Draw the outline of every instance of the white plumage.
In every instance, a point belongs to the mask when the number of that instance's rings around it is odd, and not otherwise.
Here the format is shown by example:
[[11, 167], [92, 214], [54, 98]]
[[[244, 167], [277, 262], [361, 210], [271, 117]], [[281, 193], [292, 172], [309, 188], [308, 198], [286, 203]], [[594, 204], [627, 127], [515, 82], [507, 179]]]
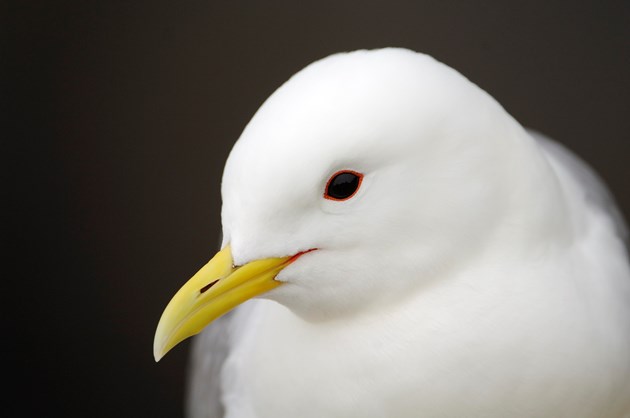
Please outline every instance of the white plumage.
[[[359, 417], [618, 418], [630, 416], [630, 277], [623, 221], [605, 187], [585, 164], [557, 143], [525, 130], [491, 97], [454, 70], [425, 55], [401, 49], [383, 49], [334, 55], [314, 63], [294, 76], [268, 99], [247, 126], [227, 161], [222, 185], [224, 245], [230, 244], [236, 265], [267, 257], [285, 257], [317, 247], [280, 272], [276, 279], [284, 284], [213, 323], [194, 341], [187, 407], [190, 417]], [[347, 168], [365, 174], [355, 197], [342, 202], [322, 198], [330, 174]]]

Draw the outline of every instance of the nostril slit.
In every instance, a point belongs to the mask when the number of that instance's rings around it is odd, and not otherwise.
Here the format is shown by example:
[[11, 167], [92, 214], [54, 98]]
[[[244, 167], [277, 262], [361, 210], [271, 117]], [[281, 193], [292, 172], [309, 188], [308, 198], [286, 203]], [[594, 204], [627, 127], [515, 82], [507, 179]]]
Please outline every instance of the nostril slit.
[[218, 279], [212, 282], [200, 289], [200, 294], [202, 294], [208, 290], [219, 281]]

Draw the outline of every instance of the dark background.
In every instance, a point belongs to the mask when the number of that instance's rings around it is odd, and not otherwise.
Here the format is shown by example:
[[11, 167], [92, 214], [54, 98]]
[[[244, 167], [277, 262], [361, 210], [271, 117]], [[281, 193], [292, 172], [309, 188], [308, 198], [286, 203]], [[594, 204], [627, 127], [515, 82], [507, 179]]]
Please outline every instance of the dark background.
[[536, 128], [569, 146], [595, 167], [612, 188], [627, 218], [630, 208], [628, 181], [629, 134], [630, 13], [623, 1], [499, 1], [319, 2], [163, 1], [138, 2], [94, 1], [3, 2], [0, 10], [3, 116], [4, 226], [3, 321], [10, 332], [2, 337], [3, 369], [10, 371], [13, 398], [2, 409], [14, 416], [181, 417], [188, 342], [180, 345], [156, 365], [152, 356], [152, 337], [161, 312], [174, 292], [217, 250], [220, 230], [220, 176], [230, 148], [256, 109], [282, 82], [309, 63], [334, 52], [399, 45], [428, 53], [457, 69], [494, 96], [524, 125]]

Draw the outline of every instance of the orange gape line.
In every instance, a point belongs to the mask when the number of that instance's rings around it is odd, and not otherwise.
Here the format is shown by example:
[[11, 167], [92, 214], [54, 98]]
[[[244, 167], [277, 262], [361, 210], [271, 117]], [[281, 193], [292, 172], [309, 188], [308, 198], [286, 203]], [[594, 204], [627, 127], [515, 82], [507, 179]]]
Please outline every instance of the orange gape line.
[[287, 265], [292, 263], [298, 259], [298, 258], [307, 253], [317, 250], [317, 248], [313, 248], [308, 250], [300, 252], [291, 257], [287, 262]]
[[[357, 193], [361, 186], [362, 181], [364, 176], [362, 173], [352, 170], [340, 170], [331, 175], [326, 184], [323, 196], [325, 199], [337, 201], [344, 201], [349, 199], [353, 197]], [[359, 178], [359, 182], [355, 191], [349, 196], [342, 199], [336, 198], [331, 196], [327, 193], [331, 182], [335, 177], [344, 173], [350, 173], [355, 175]]]

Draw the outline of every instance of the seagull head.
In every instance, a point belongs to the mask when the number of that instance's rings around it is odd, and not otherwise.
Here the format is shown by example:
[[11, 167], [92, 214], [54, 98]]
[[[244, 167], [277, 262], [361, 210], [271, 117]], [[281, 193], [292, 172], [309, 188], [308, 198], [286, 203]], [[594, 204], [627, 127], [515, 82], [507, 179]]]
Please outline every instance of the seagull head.
[[533, 150], [526, 147], [523, 129], [491, 97], [453, 69], [426, 55], [403, 49], [389, 48], [331, 55], [306, 67], [287, 81], [260, 107], [234, 146], [226, 163], [222, 183], [223, 249], [179, 290], [163, 313], [156, 333], [154, 349], [156, 361], [182, 340], [201, 331], [209, 323], [251, 297], [263, 297], [277, 301], [307, 321], [322, 321], [358, 314], [367, 309], [384, 308], [441, 281], [498, 234], [510, 209], [533, 181], [524, 181], [523, 158], [531, 165]]

